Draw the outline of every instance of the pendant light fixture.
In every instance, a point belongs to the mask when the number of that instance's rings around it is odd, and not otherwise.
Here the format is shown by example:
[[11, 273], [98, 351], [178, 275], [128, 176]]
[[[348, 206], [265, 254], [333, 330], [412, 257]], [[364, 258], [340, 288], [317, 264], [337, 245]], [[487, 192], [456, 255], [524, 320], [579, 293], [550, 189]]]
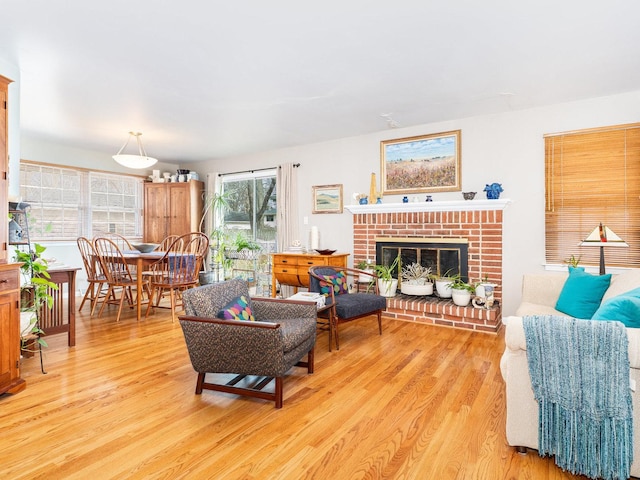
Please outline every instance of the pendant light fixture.
[[[129, 136], [124, 144], [117, 154], [112, 157], [116, 162], [125, 167], [135, 169], [141, 169], [148, 168], [157, 163], [157, 159], [147, 156], [141, 141], [142, 132], [134, 132], [130, 131]], [[139, 154], [124, 154], [122, 153], [127, 146], [132, 136], [136, 138]]]

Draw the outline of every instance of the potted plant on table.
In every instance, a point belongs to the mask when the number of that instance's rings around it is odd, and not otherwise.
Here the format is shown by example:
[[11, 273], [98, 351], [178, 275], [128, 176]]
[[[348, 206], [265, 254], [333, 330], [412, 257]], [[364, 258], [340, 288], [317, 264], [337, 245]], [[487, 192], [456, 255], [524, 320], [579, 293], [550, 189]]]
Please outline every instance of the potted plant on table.
[[472, 294], [475, 292], [475, 286], [468, 283], [463, 280], [460, 275], [457, 275], [453, 277], [452, 276], [449, 286], [451, 289], [452, 299], [454, 303], [459, 306], [466, 306], [470, 303]]
[[378, 287], [380, 295], [387, 297], [392, 297], [396, 294], [398, 279], [392, 277], [400, 262], [400, 254], [394, 260], [391, 265], [375, 265], [374, 270], [378, 277]]
[[429, 295], [433, 294], [433, 286], [430, 267], [426, 267], [416, 262], [414, 262], [402, 268], [401, 277], [401, 293], [409, 295]]

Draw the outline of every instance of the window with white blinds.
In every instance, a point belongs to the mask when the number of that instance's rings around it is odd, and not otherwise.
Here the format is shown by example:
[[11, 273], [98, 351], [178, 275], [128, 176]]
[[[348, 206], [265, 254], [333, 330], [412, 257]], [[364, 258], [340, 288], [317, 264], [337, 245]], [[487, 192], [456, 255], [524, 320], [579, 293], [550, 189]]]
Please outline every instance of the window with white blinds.
[[98, 232], [116, 232], [128, 237], [142, 237], [143, 179], [135, 176], [99, 172], [27, 162], [22, 161], [20, 173], [20, 193], [22, 201], [30, 205], [29, 218], [30, 241], [39, 241], [74, 240], [79, 236], [91, 237]]
[[582, 247], [578, 245], [601, 223], [607, 226], [628, 244], [629, 248], [605, 248], [606, 266], [640, 267], [640, 123], [579, 131], [545, 135], [546, 223], [546, 263], [561, 263], [573, 255], [581, 258], [581, 265], [599, 265], [600, 247]]

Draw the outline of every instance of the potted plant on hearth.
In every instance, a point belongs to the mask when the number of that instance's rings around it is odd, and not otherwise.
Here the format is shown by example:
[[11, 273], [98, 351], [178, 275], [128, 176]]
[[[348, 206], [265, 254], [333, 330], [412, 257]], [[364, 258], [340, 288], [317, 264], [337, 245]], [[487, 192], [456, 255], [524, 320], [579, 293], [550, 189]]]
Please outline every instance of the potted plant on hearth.
[[401, 277], [401, 293], [409, 295], [429, 295], [433, 294], [433, 286], [430, 267], [426, 267], [416, 262], [414, 262], [402, 268]]
[[468, 283], [463, 280], [460, 275], [457, 275], [453, 277], [452, 276], [449, 286], [451, 289], [452, 299], [454, 303], [459, 306], [467, 306], [471, 301], [471, 297], [475, 290], [475, 286]]
[[455, 276], [451, 274], [451, 270], [449, 270], [439, 277], [435, 279], [435, 285], [437, 294], [441, 298], [451, 298], [452, 294], [450, 285], [452, 281]]
[[391, 265], [375, 265], [374, 270], [378, 277], [378, 283], [379, 295], [387, 297], [392, 297], [396, 294], [398, 279], [392, 277], [400, 262], [400, 256], [399, 253]]

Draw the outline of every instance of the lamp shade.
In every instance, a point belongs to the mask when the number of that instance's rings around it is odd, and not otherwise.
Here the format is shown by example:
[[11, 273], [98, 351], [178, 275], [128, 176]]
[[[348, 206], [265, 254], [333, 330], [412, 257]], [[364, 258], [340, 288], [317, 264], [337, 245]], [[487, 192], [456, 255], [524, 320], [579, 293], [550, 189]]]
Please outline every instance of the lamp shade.
[[[141, 141], [141, 137], [142, 133], [138, 132], [129, 132], [129, 137], [117, 154], [112, 157], [116, 162], [125, 167], [135, 169], [143, 169], [148, 168], [157, 163], [157, 159], [147, 156]], [[136, 139], [138, 147], [138, 154], [123, 154], [123, 153], [133, 135]]]
[[611, 230], [607, 226], [603, 226], [601, 222], [585, 239], [585, 240], [580, 243], [580, 246], [591, 246], [624, 247], [628, 247], [629, 245]]

